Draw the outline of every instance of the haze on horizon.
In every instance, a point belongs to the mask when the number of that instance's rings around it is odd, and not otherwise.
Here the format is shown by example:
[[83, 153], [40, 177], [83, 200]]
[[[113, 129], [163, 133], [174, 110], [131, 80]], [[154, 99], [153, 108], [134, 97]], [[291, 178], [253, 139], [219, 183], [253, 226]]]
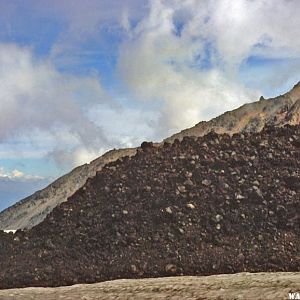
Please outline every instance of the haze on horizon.
[[86, 163], [112, 148], [136, 146], [144, 140], [159, 140], [183, 129], [249, 102], [257, 100], [260, 95], [271, 97], [288, 91], [300, 79], [299, 0], [264, 1], [260, 0], [184, 0], [109, 0], [84, 2], [77, 0], [48, 1], [44, 0], [0, 0], [0, 210], [40, 188], [77, 165]]

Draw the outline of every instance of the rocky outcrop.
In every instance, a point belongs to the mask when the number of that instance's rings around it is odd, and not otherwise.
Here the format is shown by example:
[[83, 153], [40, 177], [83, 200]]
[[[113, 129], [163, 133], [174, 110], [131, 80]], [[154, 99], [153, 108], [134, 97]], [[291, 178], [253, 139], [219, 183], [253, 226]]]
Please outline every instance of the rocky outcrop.
[[204, 275], [243, 272], [300, 271], [300, 131], [299, 126], [266, 127], [259, 133], [241, 133], [232, 135], [211, 133], [200, 138], [188, 137], [157, 147], [150, 143], [144, 143], [135, 156], [126, 157], [106, 165], [67, 201], [54, 208], [44, 221], [28, 231], [17, 231], [14, 235], [2, 233], [0, 239], [0, 268], [0, 288], [34, 286], [56, 286], [104, 281], [121, 278], [143, 278], [182, 275]]
[[[266, 125], [282, 126], [286, 124], [296, 125], [300, 123], [300, 83], [298, 83], [290, 92], [272, 99], [265, 99], [261, 97], [260, 101], [246, 104], [235, 110], [222, 114], [222, 115], [207, 122], [201, 122], [191, 128], [185, 130], [166, 139], [167, 142], [172, 142], [177, 138], [181, 140], [184, 136], [202, 136], [213, 130], [218, 133], [224, 133], [233, 134], [239, 132], [258, 132]], [[78, 167], [68, 174], [60, 178], [45, 189], [37, 192], [31, 196], [27, 197], [11, 207], [0, 213], [0, 229], [10, 229], [29, 228], [41, 222], [45, 217], [54, 207], [63, 202], [85, 183], [88, 178], [93, 176], [107, 163], [127, 155], [134, 155], [137, 149], [121, 149], [110, 151], [89, 164]]]

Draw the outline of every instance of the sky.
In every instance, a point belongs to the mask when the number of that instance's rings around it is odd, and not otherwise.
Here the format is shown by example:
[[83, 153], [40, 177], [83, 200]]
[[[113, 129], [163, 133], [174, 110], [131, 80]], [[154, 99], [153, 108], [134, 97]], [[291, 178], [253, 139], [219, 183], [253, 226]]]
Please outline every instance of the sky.
[[87, 163], [112, 148], [137, 146], [144, 140], [159, 141], [174, 133], [244, 104], [258, 100], [260, 96], [271, 97], [284, 93], [300, 80], [300, 1], [295, 0], [113, 0], [0, 0], [0, 210], [41, 188], [78, 165]]

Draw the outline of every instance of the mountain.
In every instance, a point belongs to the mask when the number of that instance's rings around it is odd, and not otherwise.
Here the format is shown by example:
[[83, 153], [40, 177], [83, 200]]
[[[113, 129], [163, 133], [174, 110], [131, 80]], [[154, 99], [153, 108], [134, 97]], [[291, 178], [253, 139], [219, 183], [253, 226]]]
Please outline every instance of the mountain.
[[144, 142], [136, 155], [109, 163], [64, 203], [54, 208], [44, 221], [29, 230], [8, 234], [0, 231], [0, 288], [12, 288], [32, 286], [57, 286], [105, 281], [123, 278], [145, 278], [190, 275], [206, 275], [245, 272], [300, 272], [300, 200], [300, 125], [293, 126], [287, 125], [283, 127], [266, 126], [259, 133], [217, 134], [212, 132], [202, 137], [186, 137], [171, 144], [166, 142], [160, 147]]
[[[211, 131], [218, 133], [225, 133], [232, 134], [240, 132], [258, 132], [262, 130], [264, 126], [282, 126], [286, 124], [294, 125], [300, 123], [300, 82], [294, 86], [292, 90], [283, 95], [265, 100], [262, 96], [259, 101], [246, 104], [232, 111], [227, 112], [209, 121], [201, 122], [191, 128], [182, 131], [164, 140], [167, 142], [172, 142], [176, 139], [182, 140], [184, 136], [202, 136]], [[136, 152], [138, 148], [126, 149], [112, 150], [90, 163], [77, 168], [68, 174], [60, 178], [43, 190], [39, 191], [24, 199], [0, 213], [0, 229], [7, 229], [29, 228], [41, 222], [45, 217], [54, 207], [63, 202], [84, 184], [88, 178], [95, 176], [96, 172], [101, 170], [105, 164], [125, 156], [133, 156]]]
[[41, 222], [46, 216], [50, 212], [59, 204], [67, 200], [68, 197], [75, 193], [75, 191], [82, 187], [88, 178], [95, 176], [97, 171], [101, 170], [104, 165], [112, 161], [114, 161], [124, 156], [130, 156], [136, 154], [136, 149], [126, 148], [128, 149], [111, 150], [88, 164], [85, 164], [76, 168], [69, 173], [56, 180], [44, 189], [36, 192], [32, 195], [18, 202], [0, 213], [0, 229], [7, 230], [25, 228], [30, 228]]
[[232, 134], [240, 132], [258, 132], [262, 130], [264, 126], [282, 126], [286, 124], [295, 125], [300, 124], [300, 82], [294, 86], [292, 90], [283, 95], [274, 98], [264, 99], [262, 96], [259, 101], [246, 104], [234, 110], [225, 113], [209, 121], [204, 121], [197, 124], [193, 127], [184, 130], [179, 133], [173, 135], [164, 141], [173, 142], [176, 138], [181, 139], [185, 136], [202, 136], [213, 130], [217, 133], [225, 133]]

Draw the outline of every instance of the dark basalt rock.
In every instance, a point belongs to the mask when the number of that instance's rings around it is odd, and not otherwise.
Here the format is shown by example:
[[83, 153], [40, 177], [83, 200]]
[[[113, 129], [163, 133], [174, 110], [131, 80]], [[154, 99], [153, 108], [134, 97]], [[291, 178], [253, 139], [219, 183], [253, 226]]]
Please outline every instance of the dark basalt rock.
[[149, 150], [153, 148], [153, 143], [152, 142], [148, 142], [144, 141], [141, 145], [142, 150], [145, 151]]
[[149, 143], [143, 143], [136, 156], [116, 161], [107, 165], [91, 179], [66, 202], [55, 208], [42, 223], [27, 231], [19, 231], [14, 235], [0, 232], [0, 288], [7, 288], [33, 286], [55, 286], [94, 282], [122, 278], [132, 278], [186, 275], [202, 275], [239, 272], [280, 271], [300, 271], [300, 195], [299, 191], [300, 149], [295, 141], [299, 140], [300, 126], [281, 128], [267, 128], [260, 133], [251, 133], [236, 134], [232, 137], [213, 133], [200, 138], [187, 138], [158, 148]]

